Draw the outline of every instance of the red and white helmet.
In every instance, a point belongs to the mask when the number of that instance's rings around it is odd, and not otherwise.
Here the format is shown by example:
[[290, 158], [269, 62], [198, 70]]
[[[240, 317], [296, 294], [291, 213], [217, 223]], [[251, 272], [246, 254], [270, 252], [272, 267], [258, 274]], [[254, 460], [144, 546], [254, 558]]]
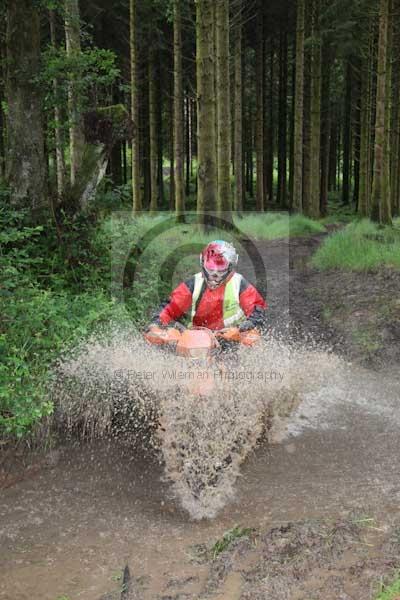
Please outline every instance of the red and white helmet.
[[238, 262], [238, 255], [233, 245], [223, 240], [215, 240], [206, 246], [200, 256], [200, 263], [204, 274], [210, 287], [216, 287], [222, 283]]

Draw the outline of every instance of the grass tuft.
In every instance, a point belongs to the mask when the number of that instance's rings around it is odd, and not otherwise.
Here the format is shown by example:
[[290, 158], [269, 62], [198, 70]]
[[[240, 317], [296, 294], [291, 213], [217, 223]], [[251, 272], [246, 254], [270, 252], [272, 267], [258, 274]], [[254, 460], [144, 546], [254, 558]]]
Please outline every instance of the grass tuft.
[[286, 213], [271, 212], [269, 213], [261, 213], [244, 215], [243, 218], [235, 218], [235, 223], [240, 230], [250, 237], [256, 240], [268, 240], [298, 236], [305, 236], [320, 233], [325, 231], [325, 227], [320, 223], [312, 220], [302, 215], [296, 215], [290, 216]]
[[249, 538], [256, 531], [252, 528], [243, 528], [236, 526], [224, 533], [223, 537], [215, 543], [212, 549], [213, 557], [214, 559], [220, 554], [224, 551], [237, 539], [245, 537]]
[[398, 600], [400, 597], [400, 573], [398, 573], [396, 578], [390, 585], [386, 585], [382, 583], [380, 585], [380, 590], [376, 596], [375, 600]]
[[322, 270], [335, 268], [348, 271], [371, 271], [383, 266], [400, 269], [400, 219], [395, 220], [393, 227], [381, 227], [366, 219], [349, 223], [344, 229], [329, 236], [315, 254], [312, 260], [313, 266]]

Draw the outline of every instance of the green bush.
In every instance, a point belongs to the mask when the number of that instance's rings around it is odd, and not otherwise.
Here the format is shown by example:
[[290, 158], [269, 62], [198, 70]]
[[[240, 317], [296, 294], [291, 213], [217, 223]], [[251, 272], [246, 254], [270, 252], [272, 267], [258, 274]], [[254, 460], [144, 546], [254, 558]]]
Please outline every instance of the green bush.
[[[70, 262], [73, 258], [66, 259], [65, 247], [54, 245], [55, 232], [51, 230], [51, 225], [30, 227], [26, 225], [27, 217], [26, 212], [10, 210], [7, 205], [0, 207], [0, 378], [0, 431], [3, 435], [20, 437], [28, 432], [42, 417], [51, 413], [52, 406], [47, 397], [50, 367], [61, 351], [89, 332], [100, 319], [108, 319], [115, 311], [115, 307], [105, 292], [98, 284], [102, 272], [85, 263], [87, 256], [80, 257], [77, 263], [74, 285], [70, 285]], [[43, 236], [45, 228], [47, 236]]]

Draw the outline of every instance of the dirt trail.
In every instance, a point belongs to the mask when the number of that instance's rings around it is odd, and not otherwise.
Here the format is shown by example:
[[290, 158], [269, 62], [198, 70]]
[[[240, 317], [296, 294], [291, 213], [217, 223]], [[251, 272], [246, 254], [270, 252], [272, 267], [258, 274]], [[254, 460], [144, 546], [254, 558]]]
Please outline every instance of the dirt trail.
[[[268, 267], [268, 292], [271, 330], [330, 345], [346, 354], [348, 348], [354, 364], [332, 374], [328, 387], [306, 395], [277, 444], [260, 447], [243, 467], [234, 503], [226, 507], [214, 521], [193, 522], [168, 496], [168, 483], [162, 481], [162, 468], [150, 456], [132, 456], [128, 449], [104, 442], [88, 447], [65, 448], [29, 477], [0, 492], [0, 600], [120, 599], [124, 564], [131, 566], [134, 587], [143, 599], [261, 599], [271, 592], [276, 600], [288, 598], [360, 600], [370, 598], [373, 578], [394, 567], [398, 546], [387, 540], [400, 522], [400, 483], [396, 461], [400, 451], [400, 383], [396, 372], [365, 370], [365, 356], [347, 343], [344, 329], [332, 326], [321, 318], [327, 301], [342, 288], [339, 278], [316, 273], [307, 267], [307, 259], [320, 242], [320, 236], [314, 238], [261, 244], [263, 259]], [[235, 525], [255, 528], [258, 542], [242, 540], [214, 561], [204, 550]], [[333, 554], [320, 554], [331, 533], [317, 519], [328, 519], [331, 524], [340, 521], [345, 535], [334, 538]], [[354, 513], [376, 519], [377, 529], [353, 529]], [[284, 576], [278, 563], [286, 564], [289, 557], [298, 568]], [[294, 522], [290, 529], [281, 529], [275, 534], [262, 532]], [[300, 547], [312, 548], [313, 558], [305, 560]], [[326, 276], [329, 283], [326, 299], [321, 296]], [[251, 266], [243, 264], [243, 271], [251, 278]], [[273, 571], [269, 560], [272, 555], [278, 558]], [[344, 576], [344, 563], [355, 567]], [[395, 283], [390, 279], [388, 294], [392, 294]], [[268, 577], [275, 587], [267, 588]]]

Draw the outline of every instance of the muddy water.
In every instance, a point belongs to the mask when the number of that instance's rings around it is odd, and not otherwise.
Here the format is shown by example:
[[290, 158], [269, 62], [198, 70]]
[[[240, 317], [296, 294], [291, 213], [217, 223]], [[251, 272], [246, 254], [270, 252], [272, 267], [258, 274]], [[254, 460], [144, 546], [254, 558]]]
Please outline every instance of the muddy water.
[[236, 496], [213, 520], [193, 522], [173, 496], [171, 485], [163, 480], [163, 469], [151, 455], [133, 455], [126, 446], [103, 442], [63, 449], [57, 466], [44, 468], [36, 475], [1, 493], [0, 599], [32, 599], [55, 600], [59, 597], [97, 599], [104, 593], [117, 590], [121, 568], [128, 562], [135, 576], [139, 576], [144, 598], [155, 598], [185, 590], [192, 598], [200, 597], [207, 578], [207, 567], [193, 560], [194, 545], [212, 541], [236, 524], [261, 528], [274, 523], [314, 516], [343, 514], [355, 507], [371, 507], [371, 512], [381, 514], [395, 507], [400, 498], [400, 484], [396, 462], [400, 449], [400, 411], [398, 407], [400, 384], [391, 373], [374, 375], [343, 364], [339, 370], [336, 366], [318, 390], [311, 390], [305, 394], [288, 427], [275, 434], [280, 443], [261, 447], [242, 465], [242, 474], [236, 485]]
[[[165, 471], [154, 452], [132, 451], [128, 443], [101, 440], [64, 447], [58, 458], [0, 494], [0, 599], [5, 600], [55, 600], [59, 598], [97, 600], [109, 591], [108, 599], [120, 597], [121, 571], [125, 563], [129, 565], [145, 600], [167, 597], [204, 598], [210, 568], [199, 559], [197, 544], [211, 543], [236, 524], [259, 529], [283, 522], [324, 515], [341, 515], [361, 506], [375, 517], [397, 510], [400, 494], [397, 460], [400, 449], [400, 383], [395, 372], [373, 374], [346, 364], [308, 339], [305, 349], [281, 342], [278, 335], [263, 352], [260, 364], [248, 355], [247, 371], [283, 371], [285, 384], [241, 382], [243, 399], [259, 397], [268, 404], [284, 390], [296, 399], [297, 408], [289, 421], [275, 417], [273, 443], [261, 445], [240, 467], [240, 477], [233, 477], [234, 495], [213, 519], [194, 521], [182, 506], [173, 481], [165, 481]], [[65, 364], [67, 377], [91, 372], [85, 386], [68, 388], [60, 417], [72, 425], [79, 420], [89, 438], [106, 431], [109, 423], [108, 403], [99, 401], [109, 398], [110, 373], [132, 370], [132, 348], [138, 348], [127, 335], [125, 346], [118, 335], [118, 345], [100, 340]], [[277, 314], [278, 329], [284, 329], [287, 309], [287, 279], [276, 260], [272, 260], [272, 269], [277, 275], [270, 280], [271, 312]], [[206, 597], [240, 598], [241, 581], [234, 575]], [[154, 400], [151, 380], [146, 382], [147, 394], [139, 409], [151, 428], [152, 412], [147, 410]], [[139, 387], [119, 377], [114, 380], [114, 392], [126, 398]], [[139, 352], [149, 373], [162, 367], [162, 359], [157, 355], [157, 369], [148, 357]], [[80, 390], [79, 403], [73, 403], [76, 389]]]

